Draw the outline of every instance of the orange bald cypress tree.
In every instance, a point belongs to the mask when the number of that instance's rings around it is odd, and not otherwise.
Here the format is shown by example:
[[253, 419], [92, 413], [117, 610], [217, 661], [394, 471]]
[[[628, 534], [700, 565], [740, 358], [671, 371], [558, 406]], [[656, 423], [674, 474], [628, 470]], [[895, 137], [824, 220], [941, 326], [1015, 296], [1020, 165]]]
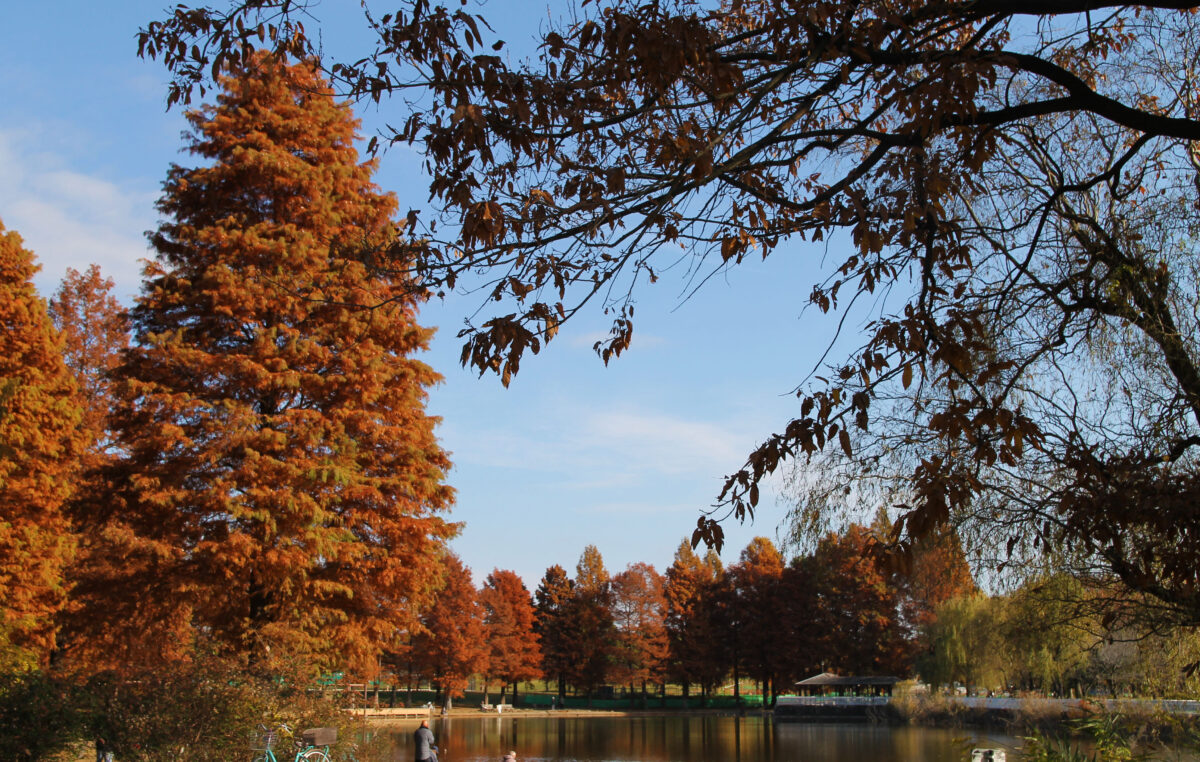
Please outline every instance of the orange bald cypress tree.
[[89, 556], [79, 645], [117, 658], [168, 657], [182, 653], [198, 635], [264, 669], [274, 658], [301, 655], [320, 665], [372, 669], [380, 647], [410, 626], [439, 579], [438, 552], [457, 529], [443, 517], [453, 498], [443, 479], [450, 463], [433, 435], [436, 419], [425, 414], [426, 389], [440, 377], [412, 355], [426, 347], [432, 333], [415, 322], [420, 297], [405, 282], [373, 277], [362, 256], [388, 241], [396, 201], [372, 184], [373, 162], [361, 163], [354, 146], [357, 122], [309, 65], [282, 66], [260, 55], [249, 70], [223, 78], [217, 105], [189, 113], [188, 148], [202, 163], [170, 169], [158, 207], [167, 219], [151, 237], [158, 258], [147, 266], [142, 293], [130, 315], [136, 342], [116, 372], [119, 403], [113, 424], [124, 458], [109, 475], [115, 490], [95, 510], [103, 538]]
[[611, 579], [604, 565], [602, 557], [596, 545], [587, 545], [584, 550], [577, 565], [572, 599], [568, 607], [569, 629], [577, 635], [574, 644], [574, 660], [567, 673], [571, 683], [586, 694], [590, 705], [594, 690], [608, 680], [614, 650], [616, 631], [613, 616]]
[[692, 684], [698, 684], [704, 693], [726, 674], [731, 651], [725, 638], [728, 634], [721, 625], [718, 606], [725, 573], [718, 556], [710, 551], [704, 558], [699, 557], [686, 539], [680, 545], [666, 575], [664, 594], [667, 603], [665, 625], [668, 635], [669, 661], [668, 676], [682, 685], [684, 697], [688, 697]]
[[488, 651], [488, 675], [501, 680], [501, 704], [508, 684], [513, 686], [513, 704], [517, 701], [518, 683], [542, 677], [542, 654], [539, 644], [539, 638], [534, 626], [536, 616], [532, 597], [520, 577], [513, 571], [496, 569], [489, 575], [479, 593], [479, 601], [483, 609], [485, 634]]
[[442, 560], [443, 568], [442, 584], [434, 602], [421, 617], [421, 629], [413, 639], [412, 646], [413, 659], [419, 671], [436, 688], [440, 702], [448, 710], [454, 698], [462, 696], [472, 674], [488, 668], [488, 651], [483, 611], [469, 571], [455, 554], [447, 552]]
[[62, 359], [62, 343], [30, 279], [38, 269], [17, 232], [6, 232], [0, 223], [0, 359], [0, 665], [17, 661], [31, 663], [44, 661], [55, 644], [54, 617], [64, 602], [63, 571], [73, 552], [73, 537], [62, 505], [69, 496], [78, 457], [84, 446], [74, 382]]
[[784, 650], [791, 646], [780, 643], [779, 630], [782, 613], [781, 589], [784, 566], [783, 556], [769, 539], [761, 536], [753, 538], [740, 555], [739, 562], [729, 570], [739, 603], [741, 628], [738, 636], [741, 653], [746, 669], [759, 683], [764, 700], [772, 704], [777, 691], [776, 679], [783, 670]]
[[617, 633], [614, 657], [614, 680], [629, 685], [631, 696], [636, 686], [640, 686], [642, 707], [646, 708], [648, 682], [663, 684], [667, 666], [668, 638], [665, 622], [667, 605], [664, 593], [665, 580], [652, 565], [638, 562], [630, 565], [612, 579], [613, 614]]

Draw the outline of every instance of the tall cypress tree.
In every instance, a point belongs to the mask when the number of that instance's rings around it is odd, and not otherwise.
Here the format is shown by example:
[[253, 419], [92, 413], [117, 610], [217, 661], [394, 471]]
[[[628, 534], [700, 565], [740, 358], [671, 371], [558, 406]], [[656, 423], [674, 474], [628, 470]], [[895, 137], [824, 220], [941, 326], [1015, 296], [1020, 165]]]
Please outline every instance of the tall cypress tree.
[[542, 656], [542, 671], [546, 680], [556, 680], [558, 697], [564, 699], [567, 675], [575, 660], [575, 645], [579, 634], [572, 616], [574, 594], [574, 583], [560, 565], [555, 564], [547, 569], [535, 593], [535, 631], [539, 637]]
[[608, 680], [616, 634], [612, 608], [611, 580], [599, 551], [594, 545], [587, 545], [577, 563], [573, 597], [569, 609], [574, 631], [578, 634], [574, 644], [574, 661], [567, 673], [571, 682], [586, 693], [590, 704], [594, 690]]
[[478, 596], [484, 613], [484, 623], [488, 652], [488, 675], [501, 680], [501, 704], [508, 684], [513, 686], [513, 703], [516, 703], [519, 682], [536, 679], [542, 675], [541, 664], [542, 656], [538, 635], [534, 628], [536, 616], [532, 597], [519, 576], [513, 571], [495, 569], [487, 578]]
[[63, 571], [73, 552], [73, 535], [62, 505], [70, 492], [78, 458], [86, 443], [79, 426], [81, 414], [73, 380], [62, 358], [62, 343], [30, 279], [38, 269], [17, 232], [6, 232], [0, 223], [0, 490], [0, 663], [45, 661], [55, 644], [54, 616], [64, 603]]
[[202, 637], [258, 666], [282, 655], [305, 655], [327, 666], [374, 666], [378, 648], [413, 623], [417, 606], [437, 586], [439, 549], [457, 528], [443, 517], [453, 498], [443, 479], [450, 463], [434, 437], [435, 418], [425, 414], [426, 389], [440, 377], [412, 355], [427, 346], [432, 333], [415, 322], [420, 298], [406, 282], [374, 276], [362, 255], [386, 244], [397, 202], [372, 184], [373, 162], [360, 163], [354, 144], [358, 123], [309, 64], [280, 65], [261, 55], [245, 70], [223, 78], [217, 105], [189, 113], [188, 149], [205, 163], [170, 169], [158, 207], [167, 219], [151, 237], [158, 258], [146, 266], [144, 287], [131, 316], [136, 342], [117, 371], [119, 404], [113, 422], [124, 458], [111, 475], [113, 492], [96, 511], [101, 536], [89, 557], [81, 646], [102, 645], [109, 656], [177, 655]]
[[443, 559], [443, 580], [434, 602], [422, 616], [422, 626], [413, 639], [412, 652], [419, 671], [436, 689], [443, 709], [450, 710], [453, 698], [462, 697], [471, 675], [488, 670], [488, 647], [482, 612], [469, 570], [454, 553], [446, 553]]

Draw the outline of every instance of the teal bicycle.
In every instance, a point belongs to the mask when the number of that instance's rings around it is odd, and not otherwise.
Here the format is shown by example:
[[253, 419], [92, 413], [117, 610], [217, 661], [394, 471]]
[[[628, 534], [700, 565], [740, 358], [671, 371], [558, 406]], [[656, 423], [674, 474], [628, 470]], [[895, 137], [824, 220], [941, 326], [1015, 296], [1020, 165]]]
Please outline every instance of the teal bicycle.
[[[286, 724], [281, 724], [272, 729], [260, 724], [251, 748], [255, 753], [254, 762], [331, 762], [330, 747], [337, 743], [337, 728], [312, 728], [304, 730], [297, 739]], [[285, 739], [291, 739], [294, 750], [293, 756], [288, 757], [289, 752], [276, 753], [275, 745]]]

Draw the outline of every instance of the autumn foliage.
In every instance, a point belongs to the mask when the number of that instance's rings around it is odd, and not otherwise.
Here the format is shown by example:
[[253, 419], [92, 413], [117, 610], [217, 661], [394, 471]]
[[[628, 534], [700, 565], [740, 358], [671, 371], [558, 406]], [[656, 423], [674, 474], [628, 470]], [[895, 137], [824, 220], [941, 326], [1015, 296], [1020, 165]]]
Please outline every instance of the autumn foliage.
[[733, 587], [738, 591], [737, 604], [741, 621], [745, 624], [739, 638], [739, 648], [744, 660], [748, 674], [756, 678], [764, 694], [778, 693], [777, 677], [786, 674], [784, 666], [785, 654], [794, 647], [793, 643], [781, 636], [779, 630], [770, 626], [769, 622], [781, 622], [784, 614], [782, 588], [785, 565], [783, 556], [771, 541], [763, 537], [756, 537], [740, 554], [739, 561], [729, 571]]
[[74, 380], [64, 363], [62, 341], [31, 281], [37, 267], [19, 235], [0, 226], [0, 359], [0, 666], [18, 662], [44, 662], [55, 645], [54, 619], [66, 600], [63, 573], [74, 552], [74, 536], [63, 506], [71, 492], [79, 465], [78, 458], [87, 445]]
[[542, 658], [538, 636], [534, 626], [535, 614], [533, 599], [520, 577], [515, 572], [498, 569], [489, 574], [479, 594], [479, 601], [482, 608], [485, 636], [488, 651], [487, 674], [502, 681], [502, 697], [507, 684], [516, 685], [542, 676]]
[[[1195, 7], [1166, 1], [1120, 6], [1071, 2], [868, 0], [851, 3], [587, 1], [567, 24], [543, 29], [534, 59], [515, 63], [486, 46], [482, 18], [419, 0], [369, 22], [378, 45], [350, 62], [322, 61], [300, 22], [305, 3], [247, 0], [216, 9], [179, 7], [139, 35], [140, 50], [172, 67], [172, 104], [211, 75], [220, 91], [217, 104], [188, 114], [195, 165], [169, 171], [144, 289], [130, 315], [134, 343], [126, 348], [100, 274], [73, 275], [53, 304], [61, 341], [29, 284], [33, 263], [15, 235], [0, 233], [0, 645], [29, 662], [61, 645], [65, 662], [87, 669], [187, 658], [201, 643], [256, 669], [293, 657], [370, 671], [380, 650], [400, 643], [448, 699], [479, 669], [513, 682], [541, 673], [589, 694], [607, 682], [676, 681], [705, 693], [748, 674], [768, 693], [815, 670], [910, 673], [919, 650], [949, 679], [986, 679], [959, 659], [965, 643], [987, 646], [990, 623], [1005, 622], [1026, 683], [1065, 687], [1063, 663], [1080, 673], [1086, 660], [1065, 633], [1031, 633], [1021, 625], [1061, 612], [1050, 593], [1107, 605], [1152, 595], [1175, 622], [1195, 623], [1200, 612], [1200, 360], [1200, 278], [1194, 265], [1200, 104], [1195, 95], [1200, 36]], [[829, 241], [828, 269], [798, 287], [817, 313], [887, 301], [851, 351], [797, 388], [796, 410], [729, 475], [717, 501], [734, 519], [754, 516], [762, 482], [791, 462], [805, 465], [798, 503], [815, 518], [808, 551], [789, 562], [761, 537], [729, 568], [695, 544], [722, 545], [721, 514], [702, 516], [664, 577], [640, 564], [610, 578], [596, 547], [587, 547], [572, 579], [557, 565], [540, 581], [531, 622], [520, 582], [497, 571], [478, 596], [462, 563], [447, 553], [448, 464], [422, 406], [437, 374], [412, 357], [430, 340], [415, 318], [422, 298], [479, 277], [488, 305], [464, 331], [462, 362], [505, 383], [579, 311], [599, 303], [613, 329], [594, 349], [606, 364], [632, 345], [637, 295], [670, 268], [701, 280], [750, 260]], [[404, 110], [382, 138], [423, 150], [432, 209], [394, 226], [395, 200], [377, 190], [354, 148], [356, 123], [325, 75], [352, 95], [376, 101], [404, 92]], [[960, 539], [966, 538], [1122, 586], [1124, 596], [1082, 595], [1076, 579], [1052, 575], [994, 607], [976, 593]], [[861, 527], [850, 509], [901, 506], [895, 524]], [[1120, 653], [1095, 667], [1115, 686]]]
[[634, 563], [613, 577], [611, 585], [613, 601], [613, 616], [617, 634], [611, 679], [617, 683], [640, 687], [644, 702], [647, 684], [665, 684], [669, 657], [667, 631], [665, 626], [666, 604], [664, 593], [665, 579], [649, 563]]
[[116, 407], [111, 425], [121, 457], [103, 475], [111, 491], [96, 498], [86, 513], [90, 536], [73, 624], [77, 657], [91, 663], [180, 656], [200, 637], [259, 666], [289, 655], [306, 655], [313, 664], [345, 664], [371, 670], [380, 647], [411, 626], [440, 577], [439, 550], [456, 529], [443, 518], [453, 496], [443, 479], [449, 462], [434, 437], [435, 420], [423, 412], [427, 389], [439, 376], [412, 355], [426, 346], [431, 332], [415, 323], [419, 296], [402, 281], [375, 276], [360, 255], [388, 239], [395, 200], [372, 185], [373, 163], [360, 163], [354, 144], [357, 122], [309, 64], [281, 66], [262, 56], [224, 78], [216, 106], [189, 112], [188, 148], [200, 163], [170, 169], [159, 208], [166, 220], [151, 237], [158, 257], [146, 267], [143, 291], [129, 316], [136, 340], [114, 372]]
[[49, 302], [49, 313], [64, 342], [63, 354], [65, 362], [75, 378], [83, 412], [83, 427], [92, 440], [89, 455], [83, 467], [86, 472], [98, 469], [106, 453], [111, 455], [112, 436], [109, 427], [109, 416], [114, 404], [110, 374], [121, 360], [121, 353], [130, 344], [123, 307], [112, 294], [113, 280], [102, 275], [98, 266], [92, 264], [83, 274], [69, 267], [59, 288]]
[[429, 607], [420, 617], [420, 631], [412, 638], [411, 656], [419, 671], [436, 688], [443, 706], [450, 707], [453, 698], [461, 696], [471, 675], [487, 671], [489, 655], [483, 611], [469, 571], [455, 555], [447, 553], [442, 560], [443, 565], [440, 586]]
[[727, 671], [729, 665], [722, 642], [723, 635], [717, 615], [715, 600], [723, 580], [724, 570], [718, 556], [711, 552], [702, 558], [696, 554], [689, 543], [682, 542], [666, 575], [665, 596], [667, 607], [665, 622], [671, 656], [670, 677], [681, 683], [686, 694], [691, 684], [698, 684], [706, 694]]
[[870, 546], [881, 539], [862, 526], [854, 525], [841, 535], [830, 534], [819, 542], [813, 554], [799, 561], [798, 568], [809, 594], [803, 601], [803, 610], [794, 613], [808, 619], [825, 666], [852, 674], [892, 674], [905, 672], [911, 664], [906, 633], [900, 621], [900, 589]]

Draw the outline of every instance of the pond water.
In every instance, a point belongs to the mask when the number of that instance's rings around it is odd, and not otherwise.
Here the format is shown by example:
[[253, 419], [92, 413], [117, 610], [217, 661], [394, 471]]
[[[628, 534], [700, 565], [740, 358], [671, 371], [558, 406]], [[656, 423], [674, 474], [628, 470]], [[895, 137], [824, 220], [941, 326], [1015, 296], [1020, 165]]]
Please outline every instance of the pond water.
[[[1008, 748], [1010, 762], [1018, 762], [1020, 739], [979, 729], [949, 729], [898, 727], [868, 724], [818, 724], [774, 721], [770, 718], [691, 715], [636, 717], [497, 717], [436, 719], [430, 724], [441, 750], [439, 762], [498, 762], [506, 751], [515, 750], [522, 762], [964, 762], [975, 745]], [[391, 747], [393, 760], [413, 760], [412, 735], [416, 721], [379, 730]]]

